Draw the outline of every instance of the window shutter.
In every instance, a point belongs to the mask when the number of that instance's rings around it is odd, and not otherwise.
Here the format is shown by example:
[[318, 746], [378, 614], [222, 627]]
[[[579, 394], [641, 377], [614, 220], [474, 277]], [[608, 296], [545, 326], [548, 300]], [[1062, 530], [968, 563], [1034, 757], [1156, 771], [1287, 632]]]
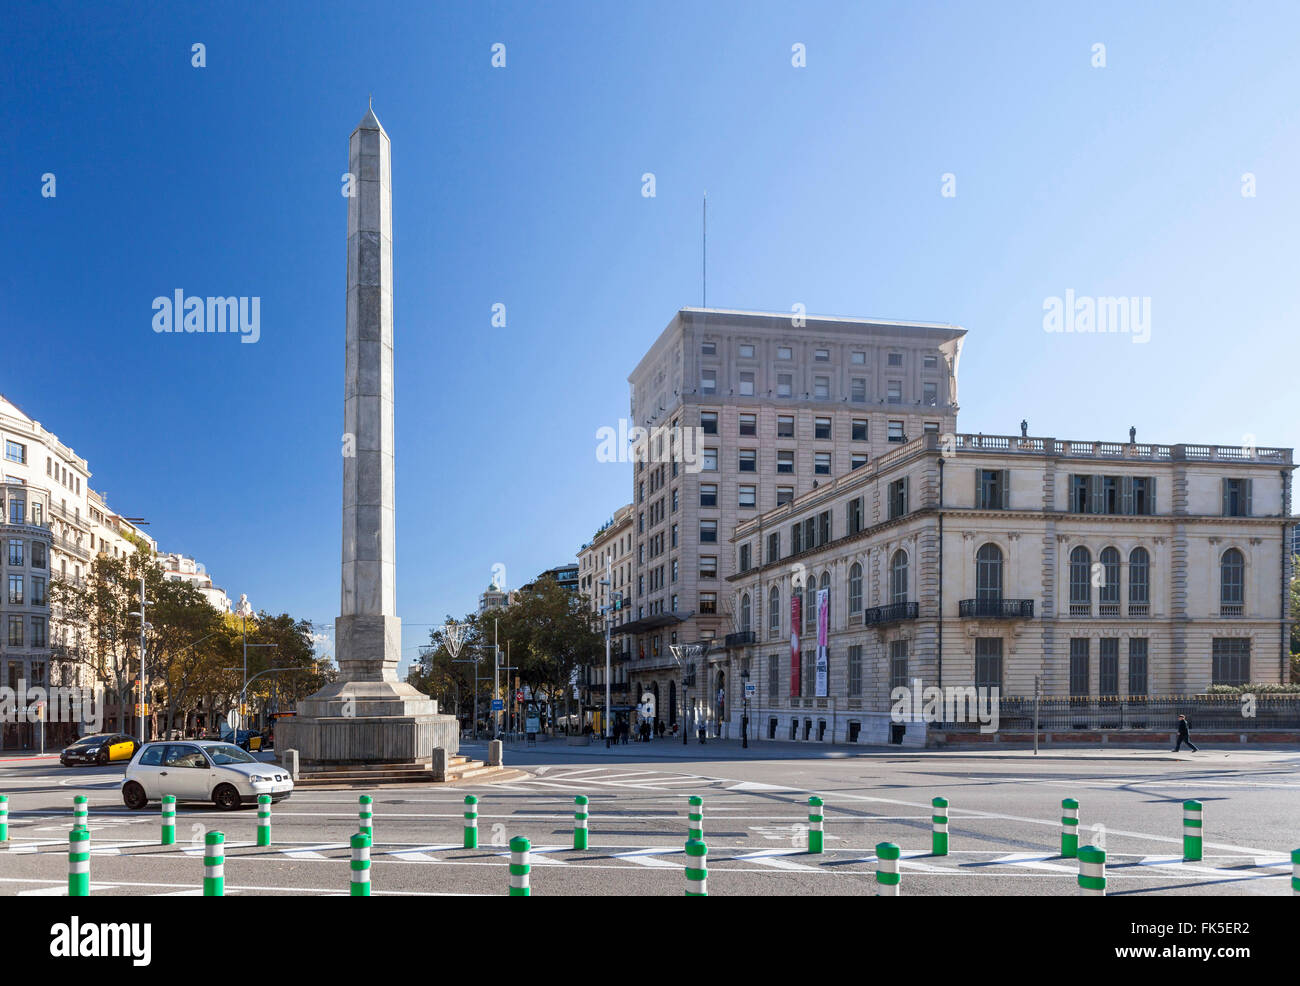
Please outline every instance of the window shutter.
[[1156, 476], [1147, 477], [1147, 490], [1146, 513], [1150, 515], [1156, 514]]
[[1067, 512], [1076, 512], [1075, 495], [1075, 484], [1076, 478], [1075, 474], [1068, 474], [1067, 497]]
[[1221, 491], [1222, 507], [1221, 512], [1223, 516], [1230, 516], [1229, 481], [1226, 477], [1221, 480]]
[[905, 514], [909, 511], [910, 495], [910, 477], [905, 477], [903, 481], [903, 492], [902, 513]]
[[976, 468], [974, 471], [974, 498], [973, 503], [978, 510], [988, 506], [981, 500], [982, 490], [982, 486], [983, 470]]
[[1091, 475], [1088, 477], [1089, 493], [1089, 512], [1095, 514], [1103, 513], [1103, 477], [1100, 475]]
[[1009, 470], [1002, 470], [1000, 475], [1001, 509], [1009, 509]]
[[1247, 479], [1244, 481], [1245, 493], [1245, 516], [1253, 516], [1252, 501], [1252, 495], [1253, 479]]
[[1134, 501], [1133, 478], [1128, 476], [1123, 476], [1121, 479], [1121, 513], [1125, 515], [1130, 515], [1134, 514]]

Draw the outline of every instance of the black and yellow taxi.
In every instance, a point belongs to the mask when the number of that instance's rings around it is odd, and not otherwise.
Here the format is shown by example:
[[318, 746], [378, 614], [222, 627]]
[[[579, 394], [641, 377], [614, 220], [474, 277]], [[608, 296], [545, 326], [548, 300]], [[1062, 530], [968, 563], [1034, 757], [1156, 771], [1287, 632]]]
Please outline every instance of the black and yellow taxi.
[[112, 762], [123, 762], [131, 760], [140, 744], [137, 740], [130, 736], [118, 733], [105, 733], [83, 737], [63, 750], [60, 756], [60, 762], [66, 766], [85, 764], [103, 765]]

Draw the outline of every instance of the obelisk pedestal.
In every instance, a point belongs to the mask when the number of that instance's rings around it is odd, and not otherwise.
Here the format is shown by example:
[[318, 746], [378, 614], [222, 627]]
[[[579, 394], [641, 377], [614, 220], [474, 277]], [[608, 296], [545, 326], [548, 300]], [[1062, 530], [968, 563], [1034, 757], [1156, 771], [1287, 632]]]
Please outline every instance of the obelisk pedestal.
[[347, 291], [344, 417], [345, 444], [343, 494], [341, 610], [336, 622], [335, 649], [340, 678], [298, 704], [295, 716], [278, 723], [277, 746], [298, 749], [303, 767], [353, 764], [430, 762], [434, 748], [442, 747], [452, 754], [458, 751], [459, 729], [455, 717], [438, 714], [436, 702], [396, 677], [401, 648], [401, 626], [395, 611], [395, 566], [392, 227], [389, 138], [370, 108], [349, 141], [349, 170], [353, 180], [348, 206]]

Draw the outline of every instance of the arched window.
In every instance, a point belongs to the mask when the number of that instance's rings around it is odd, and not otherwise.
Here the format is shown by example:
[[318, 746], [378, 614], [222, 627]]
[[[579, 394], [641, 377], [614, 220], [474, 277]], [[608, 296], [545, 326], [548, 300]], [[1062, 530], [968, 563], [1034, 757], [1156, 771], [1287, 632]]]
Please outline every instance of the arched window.
[[1099, 554], [1099, 561], [1102, 567], [1103, 580], [1099, 590], [1099, 615], [1104, 616], [1119, 616], [1120, 584], [1121, 580], [1120, 571], [1121, 555], [1115, 547], [1107, 547]]
[[741, 598], [740, 613], [740, 630], [745, 633], [751, 629], [751, 601], [749, 593], [744, 593]]
[[908, 599], [908, 556], [904, 550], [900, 549], [893, 554], [890, 564], [890, 604], [906, 603]]
[[779, 636], [780, 632], [780, 591], [778, 586], [774, 585], [770, 588], [769, 599], [769, 611], [768, 615], [769, 627], [769, 635], [774, 638]]
[[1220, 565], [1221, 571], [1221, 616], [1243, 616], [1244, 600], [1244, 556], [1237, 548], [1229, 548], [1222, 556]]
[[1069, 594], [1070, 616], [1091, 616], [1091, 554], [1086, 547], [1078, 546], [1070, 553], [1070, 573]]
[[977, 563], [976, 596], [977, 600], [993, 602], [1001, 600], [1003, 587], [1003, 557], [1001, 549], [995, 544], [989, 543], [982, 546], [977, 553], [976, 559]]
[[863, 602], [862, 595], [863, 587], [861, 563], [854, 562], [849, 571], [848, 586], [848, 604], [850, 614], [855, 614], [861, 611]]
[[1147, 550], [1141, 547], [1136, 547], [1130, 552], [1129, 567], [1129, 595], [1128, 616], [1147, 616], [1149, 611], [1150, 575], [1150, 562]]

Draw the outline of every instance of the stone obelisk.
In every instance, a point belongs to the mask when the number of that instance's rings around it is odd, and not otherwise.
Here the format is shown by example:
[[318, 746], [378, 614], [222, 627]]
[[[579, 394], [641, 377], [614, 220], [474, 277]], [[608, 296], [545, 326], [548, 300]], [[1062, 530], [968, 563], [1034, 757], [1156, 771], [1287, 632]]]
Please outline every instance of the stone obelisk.
[[341, 610], [336, 622], [335, 648], [340, 678], [298, 704], [296, 717], [280, 721], [277, 746], [297, 749], [303, 765], [428, 762], [436, 746], [455, 754], [460, 734], [455, 717], [438, 714], [436, 702], [396, 676], [401, 650], [401, 627], [395, 604], [394, 395], [393, 372], [393, 272], [390, 140], [370, 107], [348, 142], [352, 194], [348, 199], [346, 331], [344, 418]]

